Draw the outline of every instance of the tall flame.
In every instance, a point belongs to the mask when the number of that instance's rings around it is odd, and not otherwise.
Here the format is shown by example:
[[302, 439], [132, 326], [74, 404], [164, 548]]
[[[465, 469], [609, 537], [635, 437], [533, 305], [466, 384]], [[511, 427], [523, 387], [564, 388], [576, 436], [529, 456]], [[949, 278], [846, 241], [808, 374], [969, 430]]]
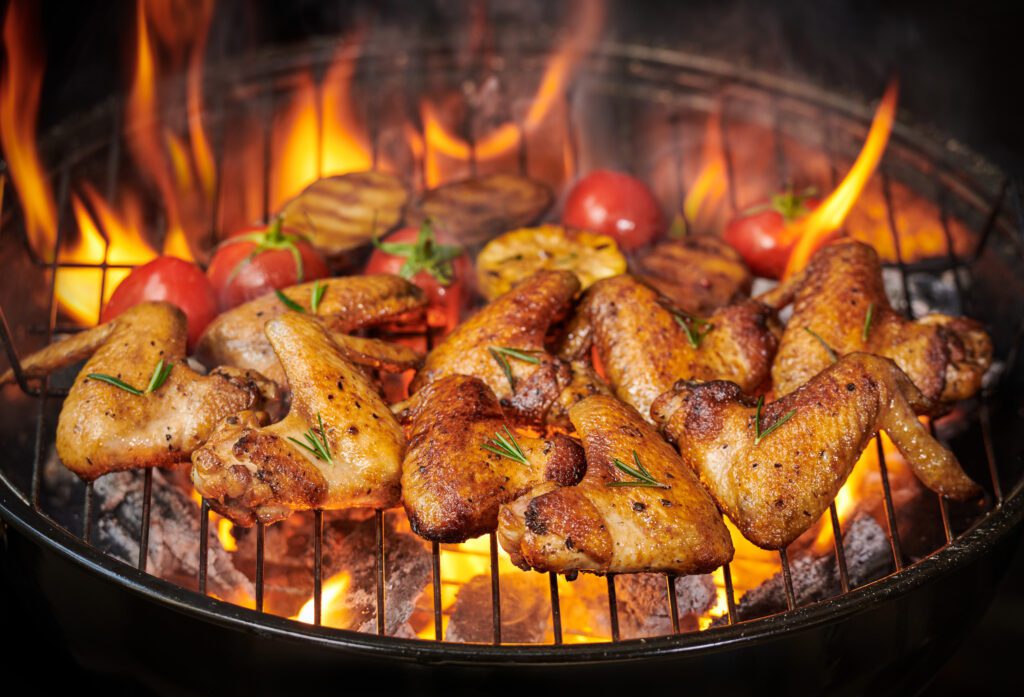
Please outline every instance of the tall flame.
[[704, 219], [713, 213], [719, 204], [723, 201], [728, 189], [728, 179], [723, 147], [721, 120], [721, 112], [716, 112], [708, 118], [704, 134], [701, 156], [701, 169], [693, 184], [689, 188], [683, 206], [683, 210], [686, 220], [697, 230], [705, 228]]
[[31, 247], [42, 259], [49, 260], [55, 252], [53, 248], [56, 238], [57, 217], [53, 194], [36, 150], [36, 119], [44, 69], [44, 64], [32, 12], [22, 0], [12, 0], [8, 6], [3, 29], [5, 59], [2, 83], [0, 83], [0, 141], [10, 172], [10, 176], [21, 200], [26, 229]]
[[894, 79], [888, 85], [874, 117], [863, 147], [848, 174], [836, 189], [810, 214], [794, 222], [785, 232], [784, 241], [798, 240], [790, 257], [784, 275], [788, 277], [805, 267], [813, 253], [822, 245], [829, 235], [839, 229], [877, 167], [885, 151], [894, 122], [898, 97], [898, 82]]

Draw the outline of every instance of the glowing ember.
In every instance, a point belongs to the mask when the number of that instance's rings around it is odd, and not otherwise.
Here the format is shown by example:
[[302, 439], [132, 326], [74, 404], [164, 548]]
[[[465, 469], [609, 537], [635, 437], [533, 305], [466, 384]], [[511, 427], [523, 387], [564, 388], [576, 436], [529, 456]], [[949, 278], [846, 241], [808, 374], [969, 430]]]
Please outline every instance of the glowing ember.
[[894, 121], [898, 95], [898, 84], [894, 79], [888, 86], [874, 117], [862, 150], [842, 183], [809, 215], [796, 221], [786, 230], [784, 241], [798, 240], [788, 262], [785, 274], [786, 278], [804, 268], [816, 249], [820, 247], [831, 233], [839, 229], [877, 167], [885, 151]]

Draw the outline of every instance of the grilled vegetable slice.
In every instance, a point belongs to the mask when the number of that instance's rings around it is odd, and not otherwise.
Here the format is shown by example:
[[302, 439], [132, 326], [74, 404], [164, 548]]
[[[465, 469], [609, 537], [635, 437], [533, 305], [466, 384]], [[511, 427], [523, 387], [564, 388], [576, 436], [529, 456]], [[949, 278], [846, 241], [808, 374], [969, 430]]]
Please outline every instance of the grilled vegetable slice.
[[499, 236], [486, 245], [477, 258], [477, 274], [479, 290], [488, 300], [498, 297], [526, 278], [541, 270], [568, 270], [576, 275], [584, 289], [601, 278], [618, 275], [626, 271], [626, 260], [612, 237], [585, 231], [568, 230], [558, 225], [545, 225], [537, 227], [514, 230]]
[[410, 194], [403, 183], [396, 175], [375, 171], [352, 173], [320, 179], [312, 184], [285, 205], [281, 212], [283, 227], [308, 238], [313, 245], [337, 266], [348, 266], [353, 262], [349, 257], [356, 250], [370, 244], [373, 238], [383, 234], [399, 223]]
[[553, 194], [547, 186], [529, 178], [507, 174], [494, 174], [447, 184], [427, 192], [412, 208], [408, 214], [407, 226], [419, 227], [426, 218], [431, 219], [438, 230], [465, 247], [474, 247], [482, 244], [504, 231], [528, 225], [539, 219], [553, 202]]

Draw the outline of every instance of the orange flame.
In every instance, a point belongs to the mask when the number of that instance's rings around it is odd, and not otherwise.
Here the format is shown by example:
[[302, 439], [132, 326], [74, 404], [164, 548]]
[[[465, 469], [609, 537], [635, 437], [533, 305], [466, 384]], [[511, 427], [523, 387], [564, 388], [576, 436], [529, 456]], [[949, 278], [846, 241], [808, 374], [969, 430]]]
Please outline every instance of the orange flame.
[[[322, 625], [327, 626], [346, 627], [347, 613], [342, 602], [348, 590], [351, 580], [351, 575], [346, 571], [342, 571], [329, 578], [324, 584], [322, 590]], [[312, 625], [315, 621], [315, 611], [314, 598], [307, 601], [296, 615], [292, 619]]]
[[723, 200], [728, 190], [728, 179], [722, 139], [721, 116], [719, 111], [708, 118], [703, 140], [701, 159], [701, 169], [695, 181], [689, 188], [683, 206], [683, 212], [687, 221], [698, 230], [706, 226], [704, 218], [712, 213]]
[[44, 63], [39, 47], [34, 17], [24, 1], [14, 0], [9, 3], [4, 21], [3, 38], [6, 58], [0, 90], [0, 138], [12, 181], [20, 197], [29, 243], [37, 255], [47, 260], [56, 252], [53, 248], [56, 238], [56, 208], [52, 192], [40, 161], [36, 147], [36, 119], [44, 69]]
[[798, 240], [787, 264], [784, 276], [788, 277], [805, 267], [812, 255], [824, 242], [829, 235], [839, 229], [877, 167], [885, 151], [895, 118], [898, 95], [898, 82], [894, 79], [888, 85], [874, 117], [863, 147], [848, 174], [836, 189], [809, 215], [794, 222], [785, 232], [783, 241]]
[[426, 186], [432, 187], [442, 183], [443, 175], [437, 156], [440, 154], [452, 159], [465, 162], [472, 156], [479, 162], [497, 160], [515, 153], [521, 141], [548, 124], [551, 116], [556, 112], [555, 107], [563, 103], [562, 99], [576, 66], [600, 32], [604, 18], [603, 4], [598, 2], [581, 2], [572, 31], [561, 43], [561, 48], [551, 56], [521, 123], [505, 122], [476, 140], [472, 148], [466, 141], [453, 133], [445, 124], [440, 110], [434, 102], [426, 98], [421, 101], [421, 117], [423, 124], [423, 136], [410, 137], [410, 146], [415, 154], [425, 153]]

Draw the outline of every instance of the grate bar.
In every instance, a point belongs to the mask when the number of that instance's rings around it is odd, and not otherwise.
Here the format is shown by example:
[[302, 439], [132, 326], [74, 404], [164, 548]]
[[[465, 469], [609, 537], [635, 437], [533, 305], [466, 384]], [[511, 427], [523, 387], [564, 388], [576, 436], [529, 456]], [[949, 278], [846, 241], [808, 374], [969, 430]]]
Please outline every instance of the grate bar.
[[782, 569], [787, 607], [788, 610], [793, 610], [796, 606], [796, 602], [794, 589], [791, 569], [787, 549], [783, 548], [779, 550], [779, 555]]
[[992, 433], [990, 411], [986, 395], [983, 393], [980, 403], [979, 412], [979, 420], [982, 432], [984, 449], [997, 507], [1001, 506], [1004, 499], [1000, 476], [996, 462]]
[[834, 546], [841, 589], [844, 594], [850, 590], [850, 585], [848, 569], [843, 540], [841, 526], [835, 502], [830, 503], [830, 515], [834, 541]]
[[144, 488], [141, 517], [139, 546], [138, 569], [142, 571], [146, 571], [148, 559], [148, 554], [150, 527], [152, 507], [152, 496], [153, 474], [152, 468], [147, 468], [144, 472]]
[[895, 218], [895, 209], [893, 204], [890, 177], [883, 169], [881, 176], [883, 196], [885, 203], [887, 222], [894, 246], [898, 268], [900, 272], [903, 298], [907, 315], [913, 318], [913, 312], [908, 280], [908, 270], [902, 254], [899, 230]]
[[200, 538], [198, 572], [198, 593], [205, 595], [207, 590], [208, 570], [209, 532], [210, 508], [209, 504], [204, 497], [201, 502], [200, 515]]
[[731, 564], [727, 564], [722, 567], [723, 571], [723, 577], [725, 585], [728, 614], [728, 622], [730, 626], [737, 622], [737, 613], [734, 588], [731, 573]]
[[322, 622], [322, 607], [323, 555], [322, 550], [324, 529], [323, 524], [323, 510], [317, 508], [314, 512], [313, 533], [314, 551], [314, 588], [313, 592], [314, 610], [314, 626], [320, 626]]
[[673, 633], [678, 634], [680, 630], [678, 601], [676, 587], [677, 576], [673, 574], [666, 574], [666, 590], [668, 598], [670, 611], [670, 615]]
[[997, 225], [998, 220], [1003, 208], [1009, 186], [1009, 180], [1004, 178], [1000, 185], [1000, 189], [983, 226], [980, 233], [978, 242], [971, 255], [971, 263], [978, 261], [983, 254], [991, 238], [991, 235]]
[[500, 585], [496, 534], [492, 532], [489, 537], [490, 569], [491, 582], [492, 604], [493, 642], [496, 646], [501, 644], [501, 610]]
[[383, 511], [378, 508], [375, 512], [376, 556], [376, 616], [377, 634], [381, 636], [386, 635], [386, 613], [385, 556], [385, 548], [383, 518]]
[[94, 483], [91, 481], [86, 483], [84, 491], [82, 531], [81, 537], [86, 544], [91, 543], [91, 534], [93, 525], [94, 505]]
[[884, 450], [880, 434], [875, 439], [879, 464], [879, 468], [883, 489], [883, 494], [889, 539], [896, 571], [903, 570], [903, 557], [894, 508]]
[[549, 577], [552, 617], [554, 644], [559, 645], [563, 643], [563, 632], [562, 628], [559, 591], [558, 582], [558, 575], [554, 572], [550, 572]]
[[256, 595], [255, 600], [255, 609], [262, 612], [264, 603], [264, 573], [265, 551], [265, 525], [262, 523], [256, 523], [256, 566], [255, 591]]
[[735, 214], [739, 209], [735, 184], [736, 180], [735, 176], [734, 161], [728, 130], [727, 105], [727, 98], [723, 95], [720, 101], [720, 113], [719, 127], [721, 138], [722, 156], [725, 167], [729, 202], [731, 211]]
[[431, 543], [432, 551], [433, 604], [434, 616], [435, 641], [441, 641], [443, 638], [443, 623], [441, 589], [440, 560], [440, 552], [439, 545], [436, 541]]
[[620, 641], [620, 631], [615, 582], [615, 574], [607, 574], [607, 587], [611, 633], [613, 641]]

